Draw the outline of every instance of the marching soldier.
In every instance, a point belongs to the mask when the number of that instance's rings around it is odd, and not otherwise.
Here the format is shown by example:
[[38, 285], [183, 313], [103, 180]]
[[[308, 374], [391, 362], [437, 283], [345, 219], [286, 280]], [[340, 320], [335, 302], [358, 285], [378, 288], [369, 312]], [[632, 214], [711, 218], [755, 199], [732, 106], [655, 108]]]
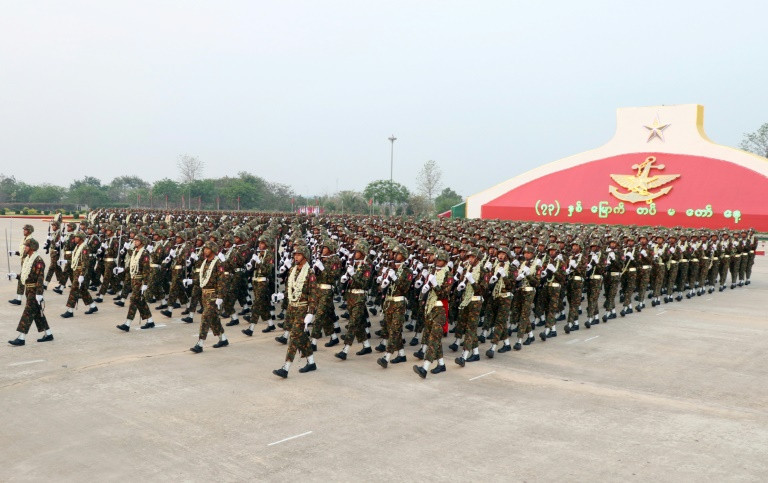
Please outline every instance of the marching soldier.
[[356, 339], [363, 344], [363, 348], [355, 354], [359, 356], [373, 353], [369, 340], [370, 335], [365, 323], [366, 306], [366, 289], [370, 283], [372, 268], [366, 256], [369, 252], [368, 243], [361, 239], [355, 242], [352, 263], [347, 267], [347, 271], [341, 278], [342, 284], [347, 283], [346, 299], [349, 315], [349, 322], [347, 332], [344, 337], [344, 348], [334, 356], [345, 361], [351, 345]]
[[198, 343], [189, 350], [195, 353], [201, 353], [209, 330], [220, 340], [212, 346], [216, 348], [224, 347], [229, 345], [220, 320], [220, 314], [223, 304], [223, 298], [226, 291], [227, 280], [224, 275], [226, 269], [221, 259], [218, 246], [215, 242], [209, 241], [204, 244], [202, 252], [202, 260], [200, 268], [200, 285], [202, 296], [202, 304], [203, 310]]
[[[413, 274], [405, 262], [408, 257], [408, 249], [398, 244], [392, 250], [395, 262], [387, 269], [386, 274], [380, 285], [381, 291], [387, 293], [384, 301], [383, 310], [386, 333], [388, 337], [386, 351], [383, 357], [376, 361], [382, 368], [387, 368], [389, 363], [395, 364], [407, 361], [405, 353], [402, 334], [407, 305], [407, 295], [412, 286]], [[398, 353], [396, 357], [392, 358], [394, 353]]]
[[123, 324], [117, 325], [117, 328], [127, 333], [138, 309], [141, 320], [146, 322], [139, 328], [144, 329], [149, 329], [155, 326], [145, 295], [148, 288], [147, 283], [150, 276], [150, 252], [146, 250], [147, 237], [143, 235], [137, 235], [133, 240], [134, 247], [127, 265], [131, 289], [129, 308], [126, 320]]
[[[23, 226], [23, 237], [18, 249], [19, 250], [9, 250], [9, 256], [20, 256], [22, 265], [26, 256], [26, 252], [24, 243], [31, 238], [35, 228], [29, 224]], [[15, 305], [21, 305], [22, 296], [25, 292], [23, 280], [19, 279], [17, 285], [16, 297], [8, 302]]]
[[69, 264], [73, 279], [72, 284], [66, 305], [67, 309], [61, 316], [63, 318], [71, 318], [78, 300], [82, 299], [84, 303], [89, 305], [89, 309], [84, 314], [89, 315], [98, 311], [96, 304], [92, 298], [89, 291], [89, 276], [90, 250], [85, 241], [87, 236], [81, 231], [77, 231], [72, 236], [74, 243], [71, 259]]
[[[479, 257], [480, 253], [475, 247], [467, 252], [465, 263], [462, 267], [463, 271], [463, 278], [458, 287], [460, 294], [463, 288], [463, 295], [459, 305], [458, 320], [456, 324], [456, 333], [457, 337], [463, 334], [463, 352], [461, 356], [455, 359], [456, 364], [462, 367], [468, 362], [480, 361], [477, 331], [484, 297], [491, 275], [484, 271], [482, 262]], [[461, 276], [462, 272], [457, 273]]]
[[427, 350], [423, 357], [424, 361], [422, 366], [414, 365], [413, 369], [422, 379], [426, 378], [430, 365], [437, 359], [438, 365], [430, 371], [433, 375], [446, 371], [442, 349], [443, 326], [446, 320], [446, 312], [445, 308], [453, 282], [447, 262], [448, 262], [448, 254], [440, 248], [435, 255], [435, 273], [430, 274], [421, 290], [422, 298], [426, 298], [425, 305], [425, 333]]
[[20, 274], [10, 273], [11, 278], [17, 278], [23, 285], [26, 298], [26, 304], [17, 328], [18, 334], [15, 339], [9, 340], [9, 344], [16, 346], [23, 346], [31, 324], [34, 320], [38, 332], [44, 332], [44, 336], [36, 341], [41, 342], [48, 342], [54, 339], [47, 321], [42, 312], [44, 286], [45, 265], [43, 260], [37, 253], [39, 246], [38, 242], [32, 238], [28, 238], [23, 243], [23, 260]]
[[270, 280], [274, 277], [275, 263], [274, 254], [268, 248], [269, 237], [265, 234], [262, 234], [259, 239], [256, 251], [247, 265], [248, 270], [253, 270], [252, 280], [253, 290], [253, 308], [250, 316], [245, 316], [250, 322], [249, 328], [241, 330], [245, 335], [252, 336], [256, 324], [259, 320], [266, 321], [269, 325], [261, 331], [265, 334], [276, 329], [274, 324], [275, 316], [274, 311], [270, 301]]
[[316, 350], [318, 340], [324, 331], [326, 336], [330, 336], [330, 341], [324, 345], [327, 347], [331, 347], [339, 343], [336, 333], [338, 325], [334, 326], [335, 309], [333, 303], [333, 289], [340, 277], [342, 270], [342, 263], [335, 253], [337, 248], [336, 243], [331, 239], [325, 239], [320, 244], [320, 252], [312, 267], [316, 277], [317, 304], [311, 337], [312, 351]]

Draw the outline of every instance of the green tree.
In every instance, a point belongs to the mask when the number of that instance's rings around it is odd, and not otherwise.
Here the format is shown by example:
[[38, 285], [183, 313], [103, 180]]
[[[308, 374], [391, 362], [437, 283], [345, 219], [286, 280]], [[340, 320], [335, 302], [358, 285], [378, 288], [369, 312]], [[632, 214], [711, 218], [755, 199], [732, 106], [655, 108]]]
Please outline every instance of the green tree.
[[764, 157], [768, 157], [768, 123], [765, 123], [756, 131], [752, 133], [745, 133], [742, 141], [739, 147], [742, 149]]
[[28, 200], [33, 203], [60, 203], [67, 193], [66, 189], [62, 187], [48, 184], [41, 184], [43, 185], [34, 186]]
[[182, 193], [182, 186], [174, 180], [167, 178], [155, 182], [152, 186], [152, 190], [153, 196], [156, 201], [158, 206], [165, 207], [165, 197], [168, 196], [169, 203], [174, 205], [180, 202]]
[[446, 211], [450, 209], [455, 205], [459, 204], [464, 200], [461, 196], [450, 188], [446, 187], [435, 199], [435, 209], [437, 213], [441, 213]]
[[363, 192], [366, 199], [373, 199], [374, 203], [399, 204], [403, 204], [407, 202], [409, 197], [409, 191], [405, 186], [393, 181], [385, 180], [377, 180], [368, 184]]
[[137, 176], [121, 176], [113, 179], [108, 186], [108, 194], [111, 201], [118, 203], [135, 201], [137, 192], [145, 191], [150, 188], [150, 184]]

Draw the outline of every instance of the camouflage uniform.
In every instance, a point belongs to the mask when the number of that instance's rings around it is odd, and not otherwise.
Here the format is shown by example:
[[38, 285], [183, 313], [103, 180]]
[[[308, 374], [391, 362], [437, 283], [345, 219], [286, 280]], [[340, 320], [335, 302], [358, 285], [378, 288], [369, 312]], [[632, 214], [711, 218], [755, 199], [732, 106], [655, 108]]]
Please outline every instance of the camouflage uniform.
[[[288, 306], [286, 312], [286, 326], [290, 328], [290, 336], [285, 360], [292, 363], [298, 350], [303, 358], [307, 358], [313, 354], [309, 334], [305, 327], [305, 315], [310, 314], [315, 314], [318, 306], [318, 297], [320, 293], [316, 285], [316, 277], [307, 259], [303, 266], [307, 271], [301, 291], [294, 294], [294, 300], [288, 300]], [[302, 267], [294, 265], [289, 272], [287, 284], [291, 285], [298, 280], [301, 274]], [[287, 288], [285, 300], [290, 298], [290, 290]]]
[[[125, 271], [130, 279], [131, 291], [129, 306], [127, 316], [127, 320], [133, 320], [138, 309], [141, 320], [145, 320], [151, 318], [151, 313], [145, 295], [141, 290], [142, 286], [146, 284], [150, 276], [150, 255], [146, 250], [134, 249], [131, 254], [131, 258], [126, 261], [127, 266]], [[131, 274], [132, 259], [137, 257], [136, 272]]]
[[[92, 304], [93, 300], [88, 289], [89, 287], [89, 275], [88, 270], [90, 258], [90, 250], [85, 241], [75, 245], [70, 265], [73, 279], [72, 284], [66, 304], [67, 308], [74, 308], [78, 300], [81, 299], [87, 304]], [[80, 251], [79, 257], [75, 261], [75, 252]], [[83, 283], [78, 282], [80, 275], [84, 277]]]
[[[270, 249], [256, 251], [259, 258], [258, 263], [253, 263], [253, 276], [252, 280], [253, 290], [253, 307], [252, 311], [253, 315], [252, 322], [257, 323], [259, 318], [264, 321], [272, 320], [270, 298], [271, 293], [270, 286], [270, 281], [274, 276], [274, 254]], [[266, 242], [266, 238], [260, 241]]]
[[42, 309], [40, 304], [37, 300], [36, 296], [43, 295], [44, 290], [43, 286], [45, 271], [45, 265], [42, 259], [39, 255], [35, 255], [35, 259], [31, 262], [32, 264], [29, 275], [23, 280], [19, 279], [23, 284], [26, 297], [26, 304], [16, 331], [27, 334], [33, 320], [39, 333], [48, 330], [49, 330], [48, 321], [42, 313]]
[[385, 298], [383, 306], [383, 315], [387, 338], [387, 343], [386, 352], [391, 354], [399, 351], [403, 349], [403, 343], [402, 334], [407, 306], [407, 295], [411, 288], [413, 280], [413, 274], [403, 262], [394, 272], [395, 279], [390, 282], [388, 288], [389, 292]]
[[346, 294], [346, 302], [348, 307], [349, 317], [348, 329], [343, 339], [345, 345], [349, 346], [354, 342], [355, 338], [361, 343], [367, 340], [369, 336], [366, 332], [365, 318], [366, 312], [365, 301], [366, 303], [366, 294], [365, 289], [369, 286], [372, 273], [370, 262], [365, 258], [354, 262], [354, 272], [350, 276]]
[[337, 282], [341, 274], [342, 268], [342, 262], [336, 254], [331, 254], [320, 259], [323, 266], [321, 271], [318, 266], [315, 273], [317, 280], [315, 285], [318, 292], [316, 295], [317, 303], [311, 336], [312, 339], [317, 339], [321, 337], [324, 331], [326, 336], [330, 336], [334, 331], [333, 321], [334, 317], [333, 288]]

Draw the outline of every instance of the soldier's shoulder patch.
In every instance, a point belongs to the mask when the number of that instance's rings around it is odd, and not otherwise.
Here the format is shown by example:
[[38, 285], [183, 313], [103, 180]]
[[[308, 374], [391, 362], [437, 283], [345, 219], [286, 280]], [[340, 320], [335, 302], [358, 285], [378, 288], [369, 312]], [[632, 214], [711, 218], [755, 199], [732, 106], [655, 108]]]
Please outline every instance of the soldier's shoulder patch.
[[367, 270], [364, 272], [364, 276], [366, 277], [370, 277], [370, 272], [371, 271]]
[[44, 263], [41, 261], [40, 260], [37, 264], [37, 268], [40, 269], [42, 269], [44, 267]]
[[316, 276], [313, 274], [312, 273], [309, 277], [309, 281], [313, 283], [316, 281]]
[[224, 268], [223, 266], [219, 266], [218, 268], [219, 272], [224, 272]]
[[413, 279], [413, 274], [409, 272], [407, 275], [407, 280], [410, 281]]

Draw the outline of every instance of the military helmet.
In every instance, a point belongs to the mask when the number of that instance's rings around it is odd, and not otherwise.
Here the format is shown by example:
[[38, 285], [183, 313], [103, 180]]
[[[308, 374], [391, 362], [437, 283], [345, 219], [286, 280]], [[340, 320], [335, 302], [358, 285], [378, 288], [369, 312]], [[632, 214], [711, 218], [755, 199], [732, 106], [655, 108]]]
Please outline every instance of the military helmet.
[[138, 240], [141, 244], [145, 246], [147, 243], [147, 238], [145, 235], [139, 234], [134, 237], [134, 240]]
[[448, 253], [444, 250], [439, 248], [436, 252], [436, 260], [441, 260], [445, 262], [449, 262], [449, 257]]
[[555, 243], [549, 243], [547, 247], [547, 250], [559, 250], [559, 246]]
[[26, 230], [33, 234], [34, 231], [34, 227], [30, 224], [26, 224], [23, 226], [23, 230]]
[[408, 251], [403, 245], [397, 244], [392, 248], [392, 252], [396, 254], [397, 253], [401, 254], [404, 258], [408, 258], [409, 254]]
[[358, 251], [364, 254], [364, 255], [368, 254], [369, 250], [369, 246], [367, 242], [362, 239], [360, 239], [355, 242], [353, 249], [353, 251]]
[[497, 250], [497, 254], [498, 252], [502, 252], [505, 253], [508, 257], [510, 254], [510, 250], [508, 246], [504, 245], [500, 245]]
[[77, 230], [79, 231], [74, 232], [72, 236], [80, 238], [81, 240], [85, 240], [86, 236], [86, 234], [81, 230]]
[[302, 244], [296, 244], [294, 247], [294, 255], [297, 254], [301, 254], [304, 258], [305, 260], [309, 261], [310, 257], [310, 253], [309, 249], [306, 245]]
[[338, 245], [335, 240], [325, 237], [322, 242], [321, 245], [326, 247], [332, 252], [336, 252], [338, 249]]
[[218, 244], [214, 242], [209, 240], [204, 243], [203, 247], [206, 248], [210, 249], [213, 253], [218, 253], [219, 249]]
[[24, 243], [25, 246], [27, 246], [31, 247], [33, 251], [37, 251], [39, 248], [39, 243], [33, 238], [28, 238]]
[[532, 245], [528, 244], [527, 243], [523, 249], [523, 252], [532, 253], [536, 252], [535, 251], [534, 247]]

